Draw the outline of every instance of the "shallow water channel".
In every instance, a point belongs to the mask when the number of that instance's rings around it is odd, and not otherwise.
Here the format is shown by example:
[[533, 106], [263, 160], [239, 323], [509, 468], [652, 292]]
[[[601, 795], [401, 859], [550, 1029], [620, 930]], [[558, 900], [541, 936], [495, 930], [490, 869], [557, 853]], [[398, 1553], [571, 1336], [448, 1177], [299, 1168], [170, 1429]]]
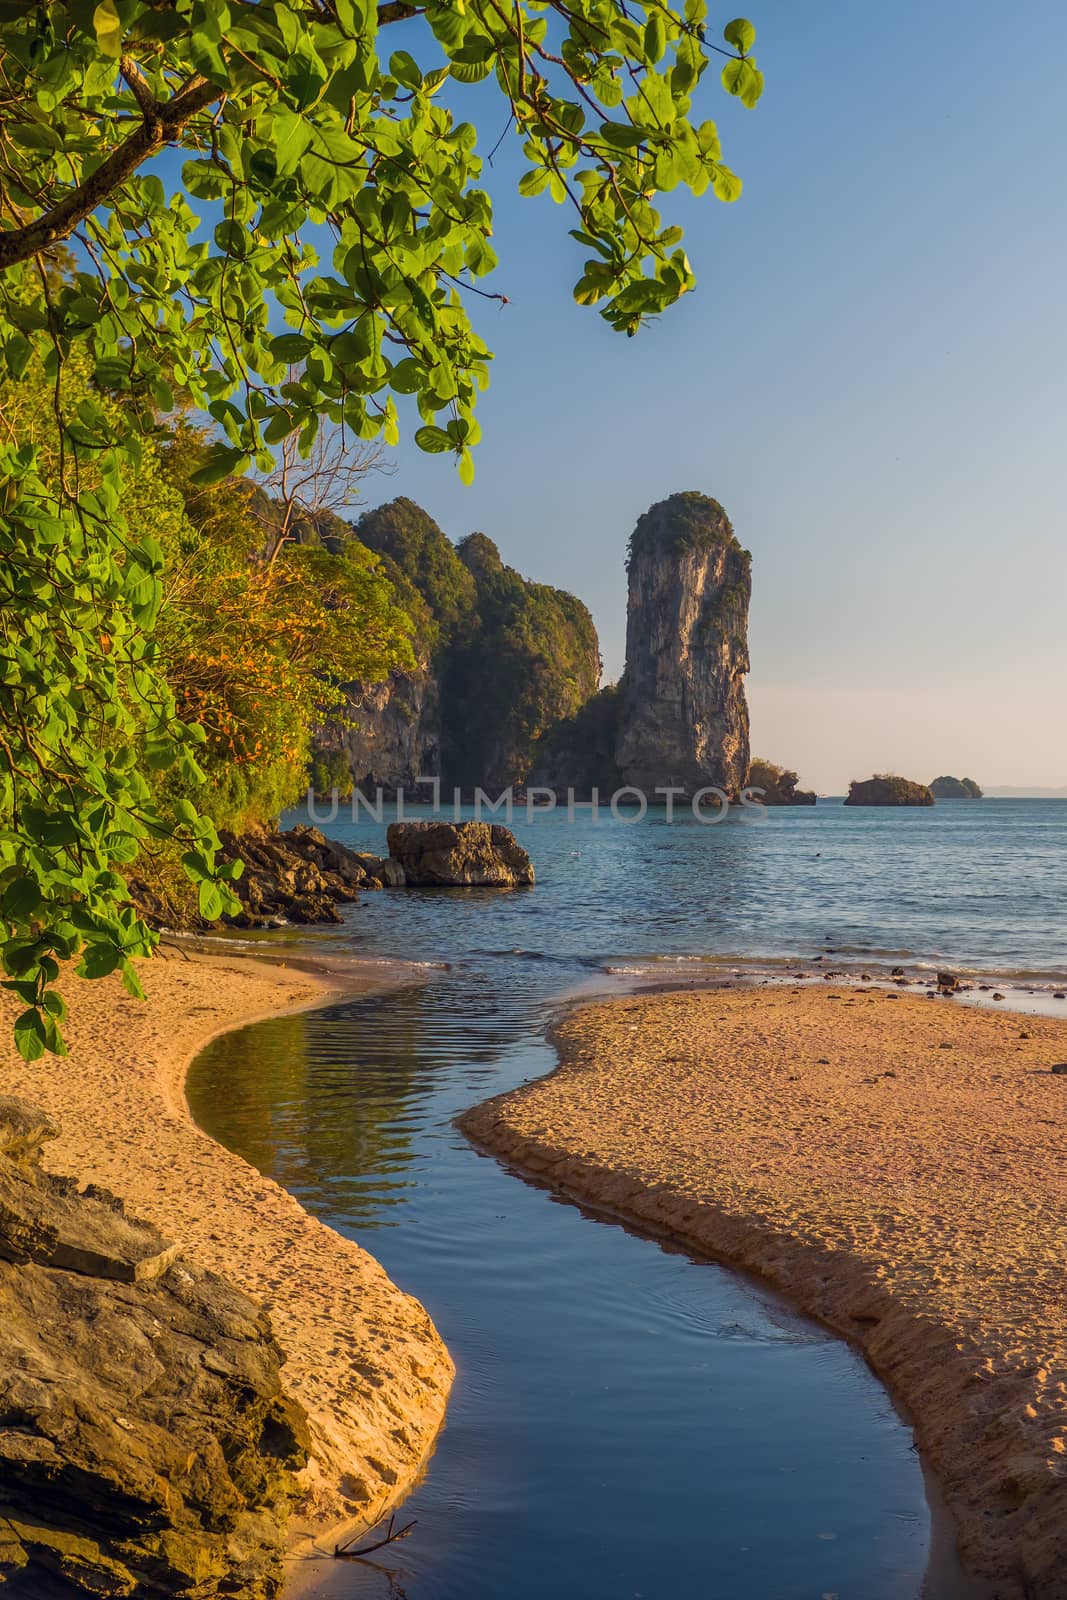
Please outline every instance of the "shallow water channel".
[[[467, 957], [422, 985], [255, 1025], [214, 1042], [194, 1066], [189, 1090], [194, 1112], [209, 1132], [291, 1190], [309, 1209], [371, 1250], [401, 1285], [425, 1302], [455, 1357], [458, 1373], [444, 1433], [404, 1512], [418, 1521], [412, 1536], [363, 1564], [329, 1563], [317, 1570], [314, 1593], [363, 1600], [547, 1600], [674, 1600], [690, 1596], [778, 1600], [914, 1600], [923, 1590], [931, 1522], [911, 1434], [857, 1353], [740, 1276], [595, 1218], [527, 1183], [472, 1148], [451, 1124], [459, 1110], [555, 1065], [542, 1031], [568, 976], [553, 962], [501, 952]], [[950, 1582], [931, 1591], [947, 1597], [963, 1592]]]

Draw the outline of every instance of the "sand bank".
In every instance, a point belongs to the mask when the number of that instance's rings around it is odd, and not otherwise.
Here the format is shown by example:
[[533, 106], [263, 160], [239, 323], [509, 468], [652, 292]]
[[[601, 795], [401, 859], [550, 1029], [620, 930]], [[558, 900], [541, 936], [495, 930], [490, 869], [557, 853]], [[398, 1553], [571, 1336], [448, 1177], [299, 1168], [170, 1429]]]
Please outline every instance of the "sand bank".
[[962, 1557], [1001, 1600], [1067, 1597], [1067, 1077], [1050, 1074], [1051, 1063], [1067, 1060], [1067, 1024], [864, 989], [763, 990], [655, 995], [587, 1006], [568, 1014], [556, 1032], [562, 1065], [551, 1077], [474, 1108], [460, 1124], [478, 1143], [571, 1196], [760, 1275], [803, 1309], [858, 1343], [906, 1410], [958, 1533]]
[[[45, 1149], [49, 1167], [110, 1188], [204, 1265], [222, 1274], [269, 1308], [277, 1338], [287, 1355], [284, 1382], [309, 1413], [316, 1456], [307, 1473], [306, 1527], [355, 1518], [369, 1521], [410, 1486], [441, 1425], [454, 1367], [424, 1308], [397, 1288], [372, 1256], [312, 1217], [285, 1190], [212, 1141], [191, 1119], [183, 1089], [192, 1057], [214, 1036], [246, 1023], [390, 984], [382, 967], [355, 963], [341, 975], [317, 976], [273, 963], [231, 957], [186, 959], [172, 953], [141, 968], [149, 1002], [131, 1000], [116, 981], [70, 983], [69, 1058], [22, 1063], [4, 1035], [0, 1087], [46, 1107], [60, 1123], [63, 1135]], [[0, 1027], [11, 1008], [6, 994], [0, 1004]]]

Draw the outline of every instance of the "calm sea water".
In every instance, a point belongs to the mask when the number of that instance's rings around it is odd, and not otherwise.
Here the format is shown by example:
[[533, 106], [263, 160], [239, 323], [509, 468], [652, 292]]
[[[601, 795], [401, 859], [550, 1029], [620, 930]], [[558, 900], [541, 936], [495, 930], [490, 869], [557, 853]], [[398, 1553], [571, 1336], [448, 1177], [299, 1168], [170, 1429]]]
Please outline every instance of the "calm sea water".
[[[316, 1214], [370, 1246], [397, 1280], [426, 1303], [454, 1354], [459, 1371], [446, 1429], [406, 1512], [419, 1520], [413, 1536], [366, 1563], [325, 1565], [316, 1592], [339, 1597], [463, 1600], [685, 1600], [698, 1598], [915, 1600], [928, 1562], [931, 1522], [910, 1434], [857, 1354], [749, 1283], [562, 1204], [474, 1152], [451, 1125], [458, 1110], [553, 1067], [543, 1025], [563, 998], [645, 978], [821, 968], [815, 961], [874, 974], [897, 963], [918, 973], [942, 965], [997, 977], [1001, 987], [1054, 987], [1066, 977], [1067, 802], [982, 802], [918, 811], [851, 811], [832, 803], [709, 826], [653, 814], [634, 824], [550, 814], [513, 825], [534, 856], [540, 882], [526, 891], [385, 891], [364, 896], [340, 929], [300, 933], [297, 950], [423, 961], [427, 983], [244, 1030], [217, 1042], [198, 1060], [189, 1083], [193, 1109], [207, 1130], [288, 1187]], [[360, 848], [384, 851], [384, 826], [335, 820], [325, 830]], [[932, 1593], [955, 1599], [965, 1587], [950, 1558]]]

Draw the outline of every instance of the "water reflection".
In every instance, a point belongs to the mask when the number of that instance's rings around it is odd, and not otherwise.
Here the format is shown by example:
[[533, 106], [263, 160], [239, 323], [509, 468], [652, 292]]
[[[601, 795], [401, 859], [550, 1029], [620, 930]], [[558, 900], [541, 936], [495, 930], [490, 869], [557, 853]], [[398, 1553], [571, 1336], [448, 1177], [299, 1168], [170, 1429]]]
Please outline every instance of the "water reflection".
[[921, 1476], [908, 1433], [856, 1354], [737, 1277], [586, 1215], [475, 1153], [451, 1125], [454, 1114], [479, 1099], [551, 1069], [554, 1060], [541, 1031], [563, 977], [559, 964], [504, 954], [469, 956], [425, 986], [257, 1025], [213, 1044], [194, 1069], [190, 1092], [196, 1114], [211, 1132], [283, 1183], [338, 1230], [367, 1241], [396, 1280], [426, 1303], [457, 1360], [458, 1374], [444, 1433], [424, 1479], [404, 1507], [419, 1523], [411, 1538], [363, 1563], [325, 1563], [314, 1592], [332, 1600], [567, 1600], [681, 1600], [709, 1596], [796, 1600], [827, 1594], [866, 1600], [916, 1600], [926, 1557], [928, 1522]]

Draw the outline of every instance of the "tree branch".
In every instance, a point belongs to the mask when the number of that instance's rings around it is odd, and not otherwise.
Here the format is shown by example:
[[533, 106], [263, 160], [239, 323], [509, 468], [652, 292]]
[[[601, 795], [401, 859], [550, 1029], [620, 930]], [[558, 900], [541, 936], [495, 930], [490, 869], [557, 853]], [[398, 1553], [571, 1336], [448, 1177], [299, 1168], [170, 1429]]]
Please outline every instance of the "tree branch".
[[0, 231], [0, 271], [30, 258], [67, 237], [147, 160], [168, 143], [176, 139], [188, 121], [223, 95], [224, 90], [201, 77], [194, 78], [169, 102], [157, 103], [146, 94], [147, 86], [134, 62], [123, 61], [123, 74], [143, 111], [143, 123], [81, 184], [69, 191], [51, 210], [23, 226]]
[[420, 13], [420, 8], [403, 0], [386, 0], [386, 3], [379, 4], [377, 11], [377, 21], [379, 27], [398, 21], [406, 20]]

